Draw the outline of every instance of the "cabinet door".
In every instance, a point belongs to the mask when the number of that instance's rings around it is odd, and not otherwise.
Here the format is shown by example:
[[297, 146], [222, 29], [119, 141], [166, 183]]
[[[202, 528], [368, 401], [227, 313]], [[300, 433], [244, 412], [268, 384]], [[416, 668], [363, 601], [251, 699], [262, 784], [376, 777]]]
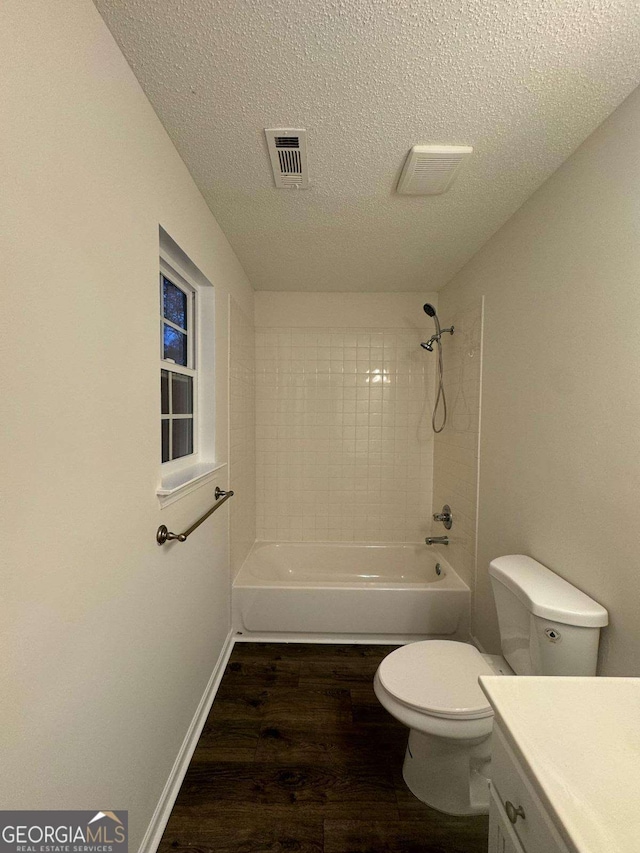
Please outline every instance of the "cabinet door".
[[506, 740], [500, 725], [494, 727], [492, 742], [492, 762], [491, 766], [492, 786], [502, 814], [508, 823], [505, 809], [508, 802], [512, 803], [514, 807], [522, 810], [523, 815], [517, 819], [513, 827], [513, 833], [526, 853], [568, 853], [568, 850], [534, 790], [528, 778]]
[[525, 853], [525, 852], [513, 830], [512, 826], [508, 819], [501, 803], [492, 785], [490, 791], [490, 813], [488, 853]]

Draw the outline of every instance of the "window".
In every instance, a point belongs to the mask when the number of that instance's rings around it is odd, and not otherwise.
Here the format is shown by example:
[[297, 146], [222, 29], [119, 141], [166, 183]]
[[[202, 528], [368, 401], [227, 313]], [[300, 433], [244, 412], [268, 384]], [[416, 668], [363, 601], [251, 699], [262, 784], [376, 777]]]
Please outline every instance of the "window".
[[197, 430], [196, 425], [197, 377], [195, 356], [196, 350], [196, 291], [185, 279], [174, 271], [165, 263], [161, 262], [160, 280], [161, 332], [161, 463], [168, 463], [195, 454]]
[[208, 279], [164, 229], [160, 226], [159, 303], [160, 401], [158, 448], [159, 483], [157, 493], [161, 506], [165, 506], [209, 482], [225, 463], [217, 460], [215, 422], [216, 358], [216, 323], [223, 330], [227, 319], [224, 309], [217, 315], [215, 290]]

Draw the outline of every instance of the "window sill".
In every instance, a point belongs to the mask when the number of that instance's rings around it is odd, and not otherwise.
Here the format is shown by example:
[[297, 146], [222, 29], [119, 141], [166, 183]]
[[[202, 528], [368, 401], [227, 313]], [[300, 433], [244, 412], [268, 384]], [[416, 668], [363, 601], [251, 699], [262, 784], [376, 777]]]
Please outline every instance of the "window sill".
[[163, 477], [156, 493], [159, 499], [161, 507], [168, 505], [206, 484], [212, 480], [214, 474], [226, 467], [227, 462], [219, 464], [209, 463], [201, 463], [191, 466], [180, 471]]

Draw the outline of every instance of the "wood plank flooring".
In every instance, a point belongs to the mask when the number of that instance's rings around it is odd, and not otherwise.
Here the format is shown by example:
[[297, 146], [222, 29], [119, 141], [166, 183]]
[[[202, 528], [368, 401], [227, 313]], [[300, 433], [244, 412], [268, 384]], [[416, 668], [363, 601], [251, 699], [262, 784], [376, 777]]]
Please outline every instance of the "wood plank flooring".
[[400, 775], [408, 731], [379, 705], [371, 685], [379, 661], [394, 648], [387, 646], [241, 643], [236, 644], [160, 845], [160, 853], [183, 851], [206, 853], [382, 853], [487, 853], [487, 818], [450, 817], [430, 809], [410, 794]]

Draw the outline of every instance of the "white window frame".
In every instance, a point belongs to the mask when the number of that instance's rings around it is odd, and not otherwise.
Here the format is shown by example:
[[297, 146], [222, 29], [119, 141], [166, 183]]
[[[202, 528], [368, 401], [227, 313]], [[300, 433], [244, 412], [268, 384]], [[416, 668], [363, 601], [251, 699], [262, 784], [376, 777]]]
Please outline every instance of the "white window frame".
[[[157, 452], [159, 479], [157, 494], [161, 507], [165, 507], [214, 479], [220, 469], [226, 467], [226, 462], [216, 462], [215, 407], [216, 379], [215, 370], [215, 312], [216, 294], [212, 284], [164, 229], [160, 226], [160, 258], [159, 271], [181, 288], [193, 292], [195, 304], [191, 307], [192, 314], [187, 323], [193, 330], [190, 335], [191, 357], [190, 367], [185, 368], [163, 358], [163, 308], [161, 302], [158, 308], [160, 317], [159, 330], [160, 368], [193, 376], [194, 416], [193, 450], [191, 454], [163, 463], [161, 453], [161, 430], [162, 414], [160, 402], [160, 382], [158, 382], [158, 427]], [[159, 275], [158, 299], [162, 300], [162, 280]]]
[[[161, 255], [159, 267], [160, 333], [160, 352], [161, 370], [181, 374], [192, 378], [193, 410], [192, 414], [165, 415], [161, 411], [161, 420], [192, 419], [192, 453], [162, 463], [162, 477], [176, 473], [193, 465], [198, 456], [199, 421], [198, 416], [199, 383], [197, 350], [199, 334], [198, 317], [198, 287], [181, 274]], [[163, 288], [163, 276], [187, 295], [187, 326], [185, 331], [164, 317]], [[187, 366], [180, 365], [169, 359], [164, 358], [164, 323], [187, 335]], [[169, 447], [172, 451], [172, 430], [170, 425]], [[171, 400], [172, 384], [169, 380], [169, 396]]]

